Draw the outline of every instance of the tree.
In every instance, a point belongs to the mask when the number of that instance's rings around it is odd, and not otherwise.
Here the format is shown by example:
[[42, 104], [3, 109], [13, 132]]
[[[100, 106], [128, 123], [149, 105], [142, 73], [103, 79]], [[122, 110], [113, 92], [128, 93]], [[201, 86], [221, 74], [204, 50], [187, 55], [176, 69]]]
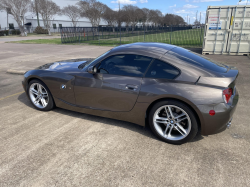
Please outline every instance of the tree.
[[130, 26], [131, 21], [129, 15], [128, 17], [129, 13], [127, 10], [122, 9], [119, 13], [120, 13], [120, 21], [119, 19], [120, 23], [125, 23], [126, 29], [126, 31], [128, 31], [128, 27]]
[[129, 5], [125, 5], [122, 9], [122, 11], [123, 19], [126, 24], [126, 26], [129, 26], [131, 23], [132, 29], [134, 29], [134, 28], [139, 21], [142, 16], [143, 16], [140, 10], [137, 6]]
[[185, 25], [186, 24], [184, 19], [183, 18], [183, 17], [176, 15], [175, 14], [175, 19], [176, 25]]
[[117, 14], [119, 13], [113, 10], [108, 7], [106, 7], [105, 11], [102, 16], [103, 20], [104, 20], [106, 21], [108, 25], [113, 27], [113, 32], [115, 32], [115, 30], [114, 26], [116, 25], [117, 21], [116, 17], [118, 16]]
[[90, 21], [93, 27], [98, 27], [100, 23], [101, 18], [103, 15], [107, 7], [102, 3], [98, 1], [94, 0], [82, 0], [84, 1], [79, 1], [77, 4], [80, 6], [81, 14], [82, 17], [87, 17]]
[[0, 11], [4, 10], [5, 9], [2, 3], [1, 2], [0, 0]]
[[31, 2], [31, 0], [0, 0], [0, 7], [5, 10], [11, 12], [11, 14], [17, 23], [22, 36], [25, 36], [23, 23], [25, 14], [28, 12]]
[[121, 27], [123, 21], [121, 8], [120, 7], [120, 1], [118, 1], [118, 7], [119, 7], [117, 12], [116, 10], [115, 17], [115, 22], [118, 27]]
[[164, 17], [164, 25], [170, 26], [171, 25], [184, 25], [185, 23], [184, 19], [180, 16], [172, 14], [166, 14]]
[[151, 10], [151, 16], [152, 14], [151, 18], [151, 22], [156, 26], [162, 24], [163, 20], [163, 15], [161, 11], [159, 10]]
[[146, 8], [142, 8], [144, 9], [141, 9], [143, 13], [141, 21], [144, 27], [147, 23], [148, 25], [151, 20], [152, 16], [152, 11]]
[[[51, 35], [51, 34], [50, 30], [53, 18], [55, 15], [60, 13], [60, 7], [55, 3], [49, 0], [36, 0], [38, 13], [40, 14], [43, 20], [44, 26], [48, 31], [49, 35]], [[36, 8], [34, 3], [32, 3], [32, 8], [35, 13], [36, 9]]]
[[197, 26], [198, 25], [200, 25], [200, 22], [197, 20], [195, 20], [193, 24]]
[[81, 12], [79, 8], [77, 6], [71, 5], [69, 5], [65, 7], [61, 10], [61, 12], [64, 16], [65, 15], [70, 18], [72, 22], [74, 27], [76, 27], [77, 23], [81, 16], [80, 17], [80, 12]]
[[116, 12], [105, 5], [106, 7], [104, 13], [102, 15], [103, 20], [107, 22], [108, 25], [113, 26], [115, 25], [116, 21], [115, 22], [116, 18], [115, 19], [116, 15]]

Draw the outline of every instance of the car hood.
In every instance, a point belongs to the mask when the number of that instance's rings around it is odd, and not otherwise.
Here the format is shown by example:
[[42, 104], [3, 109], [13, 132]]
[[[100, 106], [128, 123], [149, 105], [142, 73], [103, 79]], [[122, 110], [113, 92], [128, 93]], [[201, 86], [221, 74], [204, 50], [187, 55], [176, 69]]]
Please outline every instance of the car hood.
[[60, 72], [72, 72], [79, 71], [83, 68], [78, 66], [83, 65], [85, 64], [85, 63], [90, 61], [94, 59], [92, 58], [86, 58], [82, 59], [73, 59], [57, 62], [45, 64], [35, 69], [44, 70]]

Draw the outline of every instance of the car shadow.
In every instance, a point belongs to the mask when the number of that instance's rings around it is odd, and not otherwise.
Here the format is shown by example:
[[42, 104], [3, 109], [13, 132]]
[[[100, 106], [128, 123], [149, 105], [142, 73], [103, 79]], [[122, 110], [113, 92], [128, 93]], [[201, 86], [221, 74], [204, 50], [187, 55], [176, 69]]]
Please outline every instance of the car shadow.
[[[145, 125], [145, 127], [132, 123], [103, 117], [91, 115], [89, 114], [72, 111], [65, 109], [60, 108], [56, 108], [52, 110], [63, 115], [67, 115], [71, 117], [75, 117], [86, 120], [90, 120], [90, 121], [103, 123], [107, 125], [117, 126], [118, 127], [125, 128], [143, 135], [156, 140], [160, 141], [152, 132], [148, 124]], [[18, 100], [24, 104], [28, 107], [35, 109], [35, 108], [31, 103], [27, 97], [25, 93], [21, 93], [23, 94], [19, 95]], [[202, 135], [199, 133], [197, 133], [196, 137], [191, 141], [189, 142], [195, 142], [200, 140], [203, 139]]]

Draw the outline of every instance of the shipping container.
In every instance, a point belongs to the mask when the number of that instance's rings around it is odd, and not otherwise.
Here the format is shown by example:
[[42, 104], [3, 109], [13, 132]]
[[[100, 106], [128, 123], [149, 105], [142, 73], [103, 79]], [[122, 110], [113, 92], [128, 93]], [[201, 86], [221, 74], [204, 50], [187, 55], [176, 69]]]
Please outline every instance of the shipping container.
[[234, 6], [208, 6], [206, 13], [206, 21], [204, 33], [203, 47], [202, 54], [218, 54], [241, 55], [245, 55], [249, 54], [250, 50], [250, 5], [238, 5]]

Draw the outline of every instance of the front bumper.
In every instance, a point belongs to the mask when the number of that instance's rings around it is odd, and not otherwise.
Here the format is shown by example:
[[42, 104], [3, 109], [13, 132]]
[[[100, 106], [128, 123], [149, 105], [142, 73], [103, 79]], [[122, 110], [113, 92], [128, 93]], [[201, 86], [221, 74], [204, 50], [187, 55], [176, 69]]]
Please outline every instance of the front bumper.
[[[232, 103], [230, 105], [225, 103], [214, 104], [208, 105], [198, 105], [198, 107], [202, 114], [203, 119], [203, 123], [201, 127], [201, 134], [204, 135], [209, 135], [218, 133], [224, 131], [226, 128], [231, 126], [233, 115], [236, 109], [239, 97], [238, 92], [236, 92], [236, 93], [232, 99]], [[214, 116], [209, 115], [209, 111], [212, 110], [216, 111]]]

